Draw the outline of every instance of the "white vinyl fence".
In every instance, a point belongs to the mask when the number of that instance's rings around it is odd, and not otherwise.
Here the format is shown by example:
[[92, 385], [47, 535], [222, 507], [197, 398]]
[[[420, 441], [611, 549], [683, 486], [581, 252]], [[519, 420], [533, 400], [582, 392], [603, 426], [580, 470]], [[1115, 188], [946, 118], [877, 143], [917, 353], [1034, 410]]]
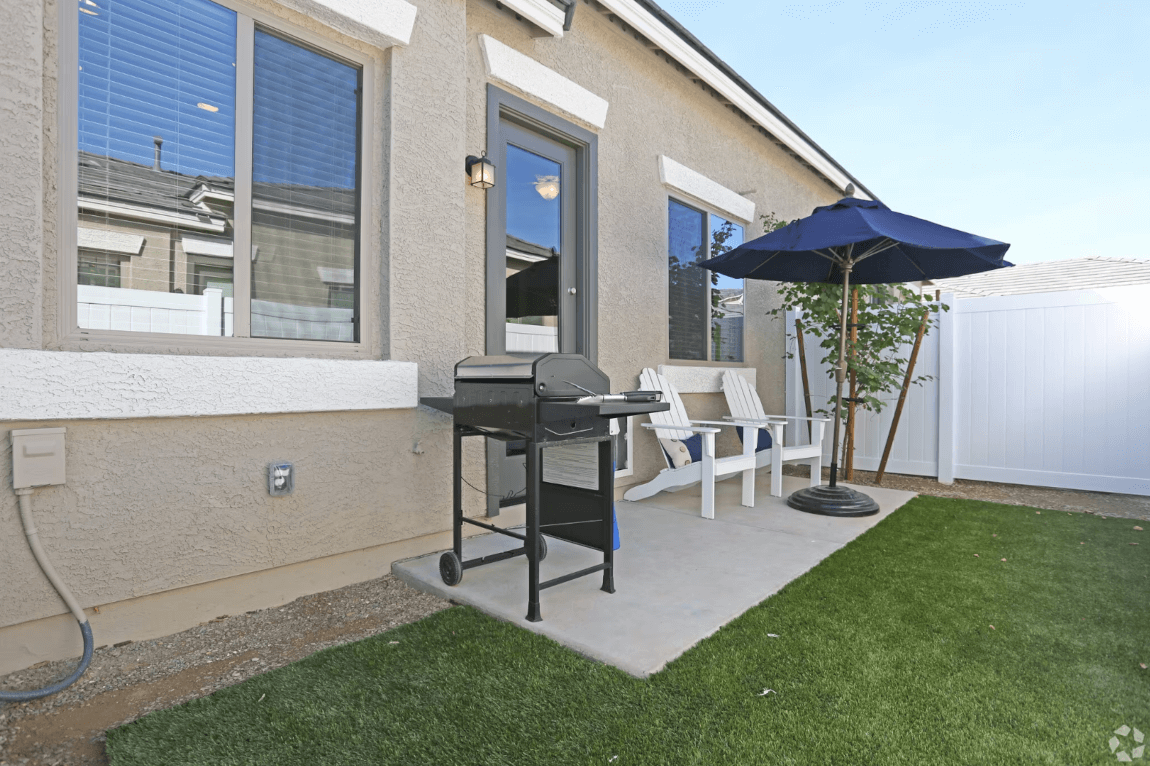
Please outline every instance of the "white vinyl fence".
[[[938, 477], [944, 483], [956, 478], [1134, 494], [1150, 494], [1150, 286], [956, 300], [943, 295], [951, 310], [940, 317], [921, 347], [915, 374], [929, 374], [935, 379], [910, 389], [888, 465], [887, 472]], [[860, 414], [856, 431], [855, 468], [877, 470], [898, 396], [895, 391], [880, 416]], [[834, 394], [834, 381], [820, 361], [824, 352], [809, 335], [805, 338], [813, 408], [824, 408]], [[787, 414], [805, 414], [797, 355], [787, 365]], [[806, 429], [790, 428], [788, 442], [805, 443]], [[824, 459], [829, 463], [831, 434], [828, 427], [824, 447]], [[788, 315], [788, 333], [794, 333], [794, 315]]]
[[[234, 308], [233, 297], [224, 297], [220, 289], [208, 288], [200, 295], [81, 285], [78, 289], [78, 325], [82, 328], [232, 337]], [[354, 309], [302, 306], [262, 300], [251, 300], [251, 336], [350, 342], [354, 340]], [[555, 328], [550, 328], [553, 342]]]
[[508, 353], [542, 353], [558, 351], [558, 327], [553, 327], [521, 324], [508, 322], [506, 326], [506, 349]]
[[220, 289], [205, 289], [203, 295], [197, 295], [83, 285], [78, 285], [78, 326], [85, 329], [104, 329], [146, 332], [222, 336], [232, 336], [233, 298], [224, 298]]

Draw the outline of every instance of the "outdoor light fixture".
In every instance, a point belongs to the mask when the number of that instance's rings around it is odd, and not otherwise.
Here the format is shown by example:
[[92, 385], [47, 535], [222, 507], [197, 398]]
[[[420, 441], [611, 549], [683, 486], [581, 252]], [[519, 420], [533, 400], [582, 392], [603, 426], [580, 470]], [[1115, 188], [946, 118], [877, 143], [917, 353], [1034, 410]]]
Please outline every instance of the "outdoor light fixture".
[[558, 176], [552, 175], [541, 176], [537, 174], [536, 178], [535, 189], [544, 200], [553, 200], [560, 194], [560, 180]]
[[466, 157], [466, 172], [469, 176], [471, 185], [477, 188], [488, 189], [495, 185], [495, 166], [485, 155], [481, 157], [471, 156]]

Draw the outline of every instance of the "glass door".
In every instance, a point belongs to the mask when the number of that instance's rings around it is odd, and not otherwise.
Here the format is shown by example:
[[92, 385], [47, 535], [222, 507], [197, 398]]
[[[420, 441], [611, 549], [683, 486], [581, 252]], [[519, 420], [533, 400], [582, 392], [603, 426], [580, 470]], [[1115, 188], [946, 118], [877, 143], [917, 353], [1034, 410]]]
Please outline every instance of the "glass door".
[[[578, 353], [576, 327], [579, 304], [576, 249], [576, 154], [573, 148], [505, 121], [501, 126], [501, 144], [496, 162], [501, 171], [505, 221], [504, 293], [502, 300], [491, 290], [487, 299], [502, 305], [489, 308], [489, 320], [502, 318], [506, 354]], [[526, 489], [525, 442], [496, 443], [500, 507], [522, 504]]]

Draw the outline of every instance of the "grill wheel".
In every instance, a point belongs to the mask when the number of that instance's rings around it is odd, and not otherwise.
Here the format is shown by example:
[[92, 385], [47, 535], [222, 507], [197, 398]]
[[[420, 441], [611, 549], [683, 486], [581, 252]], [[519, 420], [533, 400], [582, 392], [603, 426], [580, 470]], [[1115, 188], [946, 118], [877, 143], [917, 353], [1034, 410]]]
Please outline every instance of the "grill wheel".
[[441, 576], [445, 584], [449, 586], [455, 586], [461, 581], [463, 574], [463, 570], [461, 562], [458, 556], [452, 551], [443, 553], [440, 559], [439, 566]]

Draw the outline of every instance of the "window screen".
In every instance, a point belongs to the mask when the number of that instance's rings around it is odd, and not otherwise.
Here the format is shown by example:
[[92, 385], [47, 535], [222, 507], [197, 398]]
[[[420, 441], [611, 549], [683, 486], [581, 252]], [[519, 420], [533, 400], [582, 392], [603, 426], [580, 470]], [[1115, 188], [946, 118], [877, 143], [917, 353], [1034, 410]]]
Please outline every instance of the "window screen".
[[252, 242], [255, 259], [252, 265], [251, 336], [346, 341], [357, 341], [357, 308], [354, 304], [354, 290], [335, 295], [323, 276], [335, 269], [354, 274], [358, 285], [358, 196], [357, 191], [360, 70], [258, 29], [254, 43]]

